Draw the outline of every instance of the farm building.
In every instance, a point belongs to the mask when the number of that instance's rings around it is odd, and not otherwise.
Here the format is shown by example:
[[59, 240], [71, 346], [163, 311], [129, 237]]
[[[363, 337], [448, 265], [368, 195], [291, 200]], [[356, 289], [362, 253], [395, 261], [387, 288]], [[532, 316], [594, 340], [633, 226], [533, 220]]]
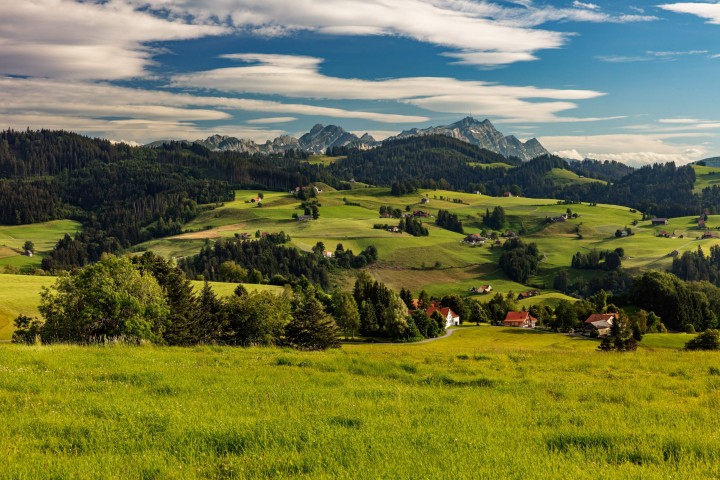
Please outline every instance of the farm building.
[[586, 335], [592, 335], [593, 331], [597, 332], [597, 337], [604, 337], [609, 335], [611, 330], [612, 325], [606, 321], [602, 320], [598, 320], [600, 321], [595, 321], [585, 324], [583, 334]]
[[508, 312], [504, 321], [504, 325], [508, 327], [533, 328], [536, 326], [537, 320], [536, 318], [531, 316], [527, 311], [516, 312]]
[[606, 322], [611, 326], [617, 318], [617, 314], [613, 313], [609, 313], [605, 314], [594, 313], [589, 316], [584, 322], [585, 325], [592, 324], [593, 322], [597, 322], [601, 321]]
[[653, 218], [651, 221], [652, 226], [668, 225], [669, 222], [667, 218]]
[[488, 285], [483, 285], [479, 287], [472, 287], [470, 290], [471, 293], [475, 293], [484, 294], [488, 293], [492, 291], [492, 286]]
[[436, 311], [440, 313], [446, 320], [446, 324], [445, 328], [458, 325], [460, 324], [460, 317], [453, 311], [448, 307], [443, 307], [433, 306], [425, 310], [429, 317]]

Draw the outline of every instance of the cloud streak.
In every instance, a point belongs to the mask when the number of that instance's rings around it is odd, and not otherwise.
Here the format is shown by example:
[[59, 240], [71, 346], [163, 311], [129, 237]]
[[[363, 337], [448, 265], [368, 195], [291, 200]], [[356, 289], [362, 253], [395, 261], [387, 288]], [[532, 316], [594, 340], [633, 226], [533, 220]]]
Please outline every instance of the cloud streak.
[[720, 3], [706, 3], [708, 2], [694, 3], [683, 2], [681, 3], [675, 3], [658, 5], [659, 8], [677, 13], [692, 14], [705, 19], [712, 24], [720, 24]]
[[395, 101], [436, 112], [466, 114], [471, 111], [479, 112], [490, 117], [515, 121], [540, 122], [575, 121], [580, 119], [565, 119], [556, 114], [578, 107], [574, 101], [591, 99], [603, 96], [602, 92], [587, 90], [577, 90], [543, 89], [531, 86], [508, 86], [476, 81], [463, 81], [452, 78], [436, 77], [413, 77], [379, 80], [352, 79], [329, 76], [320, 72], [321, 59], [312, 57], [258, 54], [233, 54], [222, 56], [227, 59], [245, 62], [246, 66], [222, 68], [176, 76], [172, 79], [171, 86], [183, 88], [208, 89], [213, 91], [240, 94], [282, 95], [286, 97], [309, 99]]

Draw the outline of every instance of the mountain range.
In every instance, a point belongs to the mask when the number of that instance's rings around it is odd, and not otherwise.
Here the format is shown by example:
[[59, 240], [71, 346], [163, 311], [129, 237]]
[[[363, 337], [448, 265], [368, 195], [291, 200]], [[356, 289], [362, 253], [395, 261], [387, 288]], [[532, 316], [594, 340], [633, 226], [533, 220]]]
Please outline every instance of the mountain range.
[[[214, 135], [202, 140], [194, 141], [213, 151], [225, 151], [246, 152], [250, 154], [281, 154], [292, 149], [300, 150], [313, 154], [321, 154], [331, 147], [353, 147], [365, 150], [379, 146], [382, 142], [377, 141], [370, 135], [366, 133], [360, 137], [337, 126], [316, 124], [310, 131], [298, 138], [288, 135], [284, 135], [263, 143], [227, 136]], [[386, 140], [392, 140], [431, 135], [445, 135], [481, 147], [509, 158], [514, 157], [526, 161], [549, 153], [535, 137], [523, 143], [513, 135], [506, 136], [496, 129], [489, 120], [479, 121], [471, 117], [467, 117], [457, 122], [446, 126], [431, 127], [424, 129], [412, 128]], [[154, 142], [149, 146], [156, 146], [165, 142]]]

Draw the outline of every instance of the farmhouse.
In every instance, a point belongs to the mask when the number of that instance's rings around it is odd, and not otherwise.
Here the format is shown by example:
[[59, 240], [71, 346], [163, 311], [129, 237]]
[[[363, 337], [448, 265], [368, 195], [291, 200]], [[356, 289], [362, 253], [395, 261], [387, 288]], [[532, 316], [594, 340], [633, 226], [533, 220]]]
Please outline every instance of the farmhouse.
[[430, 203], [430, 199], [426, 197], [423, 197], [421, 200], [421, 204], [426, 204]]
[[715, 239], [719, 238], [717, 235], [709, 232], [707, 232], [702, 235], [702, 239]]
[[335, 255], [334, 254], [332, 251], [326, 250], [323, 252], [323, 256], [326, 258], [331, 258]]
[[532, 291], [522, 292], [520, 293], [516, 299], [521, 300], [533, 297], [541, 294], [540, 290], [530, 290]]
[[508, 327], [534, 328], [537, 322], [537, 319], [533, 317], [526, 311], [519, 312], [508, 312], [504, 321], [504, 325]]
[[669, 222], [667, 218], [653, 218], [651, 221], [652, 226], [668, 225]]
[[426, 310], [427, 315], [430, 316], [436, 311], [440, 313], [446, 320], [446, 324], [445, 328], [458, 325], [460, 324], [460, 317], [453, 311], [448, 307], [432, 306]]
[[464, 238], [463, 243], [466, 243], [472, 245], [483, 245], [487, 239], [481, 235], [479, 234], [469, 234]]
[[417, 210], [415, 212], [414, 210], [412, 216], [417, 217], [424, 217], [426, 218], [431, 216], [432, 215], [428, 212]]
[[488, 285], [483, 285], [479, 287], [472, 287], [470, 290], [471, 293], [486, 294], [492, 291], [492, 286]]
[[503, 197], [513, 197], [513, 194], [511, 192], [507, 191], [503, 193]]
[[604, 314], [594, 313], [587, 318], [584, 323], [586, 325], [591, 324], [594, 322], [602, 321], [606, 322], [611, 326], [616, 319], [618, 315], [614, 313], [610, 313]]
[[591, 336], [593, 332], [597, 332], [597, 337], [604, 337], [609, 335], [611, 330], [612, 325], [606, 321], [601, 320], [589, 323], [584, 326], [583, 334], [586, 335]]

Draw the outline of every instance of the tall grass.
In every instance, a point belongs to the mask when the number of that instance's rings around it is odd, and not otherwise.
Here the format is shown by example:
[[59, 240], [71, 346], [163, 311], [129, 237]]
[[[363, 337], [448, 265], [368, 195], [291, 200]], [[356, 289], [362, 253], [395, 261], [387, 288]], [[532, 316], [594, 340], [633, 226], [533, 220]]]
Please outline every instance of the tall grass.
[[3, 453], [3, 477], [16, 478], [538, 478], [713, 478], [720, 474], [720, 441], [717, 416], [720, 400], [719, 358], [716, 354], [665, 349], [643, 350], [633, 354], [605, 354], [594, 351], [595, 343], [546, 334], [518, 335], [501, 328], [464, 328], [449, 338], [423, 345], [355, 345], [323, 353], [307, 353], [278, 349], [197, 348], [33, 346], [0, 345], [0, 449]]

